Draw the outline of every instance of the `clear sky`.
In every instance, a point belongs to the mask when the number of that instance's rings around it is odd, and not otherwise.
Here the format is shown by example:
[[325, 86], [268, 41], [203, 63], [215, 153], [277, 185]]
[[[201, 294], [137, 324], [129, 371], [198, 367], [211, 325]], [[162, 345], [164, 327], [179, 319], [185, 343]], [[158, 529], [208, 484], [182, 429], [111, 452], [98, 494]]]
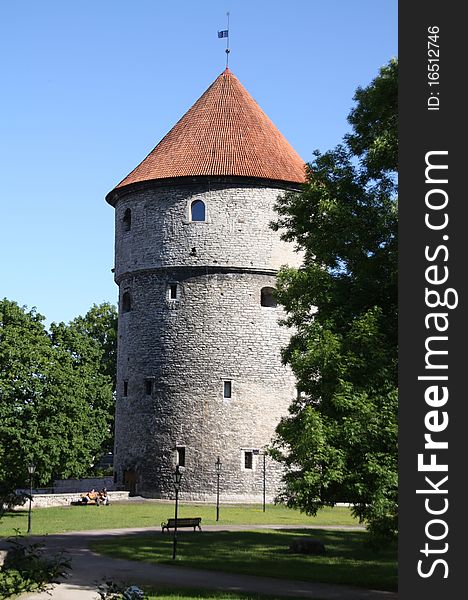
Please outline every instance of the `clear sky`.
[[112, 280], [114, 211], [104, 200], [105, 195], [141, 161], [225, 68], [225, 40], [217, 38], [217, 30], [226, 28], [226, 12], [230, 10], [230, 68], [305, 161], [310, 160], [314, 149], [326, 150], [338, 144], [348, 128], [346, 120], [357, 85], [367, 85], [390, 58], [397, 55], [397, 0], [197, 0], [79, 0], [14, 0], [0, 5], [0, 55], [2, 59], [0, 114], [1, 229], [0, 234], [0, 296], [37, 309], [50, 321], [68, 321], [86, 312], [93, 303], [117, 302], [117, 288]]

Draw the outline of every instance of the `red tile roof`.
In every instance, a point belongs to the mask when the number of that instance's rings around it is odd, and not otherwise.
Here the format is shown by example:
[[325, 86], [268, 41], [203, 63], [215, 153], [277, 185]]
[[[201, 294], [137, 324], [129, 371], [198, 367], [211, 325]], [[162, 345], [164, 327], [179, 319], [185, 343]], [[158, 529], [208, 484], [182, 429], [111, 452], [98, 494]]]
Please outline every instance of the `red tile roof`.
[[303, 161], [237, 79], [227, 68], [141, 163], [124, 179], [118, 184], [117, 189], [133, 183], [157, 179], [190, 176], [237, 176], [272, 179], [288, 182], [303, 182], [305, 178], [305, 165]]

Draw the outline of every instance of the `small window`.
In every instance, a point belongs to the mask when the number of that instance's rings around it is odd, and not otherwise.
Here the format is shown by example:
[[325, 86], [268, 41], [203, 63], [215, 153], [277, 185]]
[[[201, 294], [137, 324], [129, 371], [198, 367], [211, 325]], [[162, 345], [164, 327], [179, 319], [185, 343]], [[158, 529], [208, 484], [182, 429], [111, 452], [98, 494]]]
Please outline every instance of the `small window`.
[[191, 205], [191, 221], [195, 221], [202, 222], [206, 220], [206, 214], [205, 205], [203, 201], [199, 200], [194, 200]]
[[125, 232], [127, 232], [131, 230], [131, 209], [127, 208], [125, 211], [123, 219], [123, 228]]
[[181, 467], [185, 467], [186, 449], [184, 446], [180, 446], [176, 447], [176, 464], [177, 464]]
[[230, 381], [224, 381], [224, 385], [223, 396], [225, 398], [231, 398], [232, 396], [232, 382]]
[[273, 308], [277, 306], [277, 302], [275, 296], [275, 289], [271, 287], [265, 287], [261, 289], [261, 306], [266, 307], [271, 307]]
[[251, 451], [244, 451], [244, 468], [250, 470], [254, 469], [253, 468], [253, 452]]
[[148, 378], [149, 379], [145, 379], [145, 391], [146, 395], [152, 395], [153, 389], [153, 380]]
[[128, 396], [128, 381], [126, 380], [124, 380], [123, 385], [123, 396], [126, 397]]
[[169, 283], [168, 294], [170, 300], [177, 300], [178, 298], [178, 284], [176, 283], [171, 283], [170, 285]]
[[131, 296], [130, 292], [124, 292], [122, 296], [122, 312], [125, 313], [130, 312], [132, 308], [132, 303]]

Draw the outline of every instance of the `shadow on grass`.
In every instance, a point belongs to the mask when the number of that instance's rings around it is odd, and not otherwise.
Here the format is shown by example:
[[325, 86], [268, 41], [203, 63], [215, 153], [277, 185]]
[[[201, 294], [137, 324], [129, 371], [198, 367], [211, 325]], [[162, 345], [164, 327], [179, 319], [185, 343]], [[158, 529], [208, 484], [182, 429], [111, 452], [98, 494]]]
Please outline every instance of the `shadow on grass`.
[[18, 519], [19, 516], [22, 516], [27, 517], [28, 513], [29, 512], [25, 509], [21, 509], [23, 510], [13, 511], [9, 511], [2, 514], [0, 518], [3, 520], [8, 519]]
[[[360, 587], [388, 590], [396, 589], [397, 580], [396, 563], [396, 544], [392, 544], [378, 552], [368, 547], [368, 533], [330, 530], [314, 530], [297, 528], [284, 530], [194, 532], [178, 532], [178, 565], [194, 568], [305, 581], [352, 585]], [[114, 557], [151, 563], [172, 564], [172, 535], [139, 535], [135, 534], [93, 543], [91, 549]], [[318, 538], [325, 544], [326, 554], [322, 556], [292, 554], [288, 549], [293, 539], [301, 536]]]
[[[278, 600], [278, 596], [250, 593], [232, 592], [217, 590], [183, 588], [177, 589], [171, 588], [160, 587], [147, 590], [148, 596], [148, 600], [196, 600], [200, 599], [211, 600]], [[300, 600], [288, 596], [289, 600]], [[320, 600], [318, 597], [314, 600]]]

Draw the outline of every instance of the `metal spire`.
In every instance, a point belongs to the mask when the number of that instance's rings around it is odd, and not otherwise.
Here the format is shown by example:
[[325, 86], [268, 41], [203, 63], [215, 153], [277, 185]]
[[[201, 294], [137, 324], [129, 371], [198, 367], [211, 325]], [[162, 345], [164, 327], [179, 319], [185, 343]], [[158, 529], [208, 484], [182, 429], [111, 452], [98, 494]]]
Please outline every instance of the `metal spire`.
[[227, 12], [227, 28], [226, 30], [218, 31], [218, 38], [226, 38], [226, 50], [225, 48], [226, 56], [226, 68], [228, 68], [229, 56], [230, 51], [229, 44], [229, 18], [230, 14], [231, 13]]
[[229, 44], [229, 19], [230, 15], [229, 11], [226, 13], [227, 17], [227, 28], [226, 47], [226, 51], [225, 49], [226, 55], [226, 68], [228, 68], [229, 56], [230, 51]]

